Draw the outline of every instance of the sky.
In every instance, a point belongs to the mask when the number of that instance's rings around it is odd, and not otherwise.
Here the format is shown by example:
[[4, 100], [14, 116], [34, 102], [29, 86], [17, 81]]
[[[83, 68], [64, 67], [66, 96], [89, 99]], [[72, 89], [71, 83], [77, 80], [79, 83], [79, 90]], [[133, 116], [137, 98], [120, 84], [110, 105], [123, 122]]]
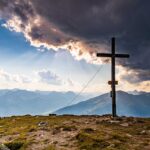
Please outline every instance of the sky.
[[116, 59], [117, 79], [120, 85], [117, 85], [117, 90], [132, 91], [137, 90], [150, 92], [150, 62], [149, 58], [150, 54], [150, 30], [149, 9], [150, 1], [132, 0], [112, 0], [114, 1], [108, 0], [103, 1], [99, 0], [43, 0], [0, 0], [0, 89], [11, 89], [15, 88], [31, 90], [54, 91], [69, 91], [80, 92], [99, 69], [99, 71], [96, 76], [84, 91], [86, 93], [102, 93], [110, 91], [110, 86], [106, 83], [110, 79], [111, 67], [108, 59], [103, 59], [95, 57], [97, 52], [111, 52], [111, 37], [116, 36], [116, 51], [119, 53], [127, 53], [131, 55], [129, 59]]

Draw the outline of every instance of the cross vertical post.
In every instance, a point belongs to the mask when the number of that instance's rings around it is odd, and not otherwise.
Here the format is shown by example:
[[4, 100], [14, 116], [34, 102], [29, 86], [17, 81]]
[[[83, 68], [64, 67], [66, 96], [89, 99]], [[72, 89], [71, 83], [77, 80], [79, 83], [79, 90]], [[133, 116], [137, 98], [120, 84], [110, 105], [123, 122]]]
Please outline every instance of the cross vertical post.
[[111, 76], [112, 80], [111, 78], [112, 82], [111, 86], [112, 88], [112, 116], [115, 117], [116, 117], [116, 93], [115, 80], [116, 82], [115, 77], [115, 39], [113, 36], [111, 43], [112, 41], [111, 45], [112, 43], [112, 48], [111, 46], [112, 51], [111, 64], [112, 62], [111, 69]]
[[112, 53], [111, 54], [107, 53], [97, 53], [97, 57], [110, 57], [111, 59], [111, 81], [108, 81], [108, 84], [110, 84], [112, 89], [111, 93], [112, 101], [112, 116], [115, 117], [117, 116], [116, 107], [116, 84], [118, 84], [118, 81], [116, 81], [115, 76], [115, 60], [116, 56], [118, 58], [129, 58], [129, 55], [127, 54], [116, 54], [115, 51], [115, 37], [112, 37], [111, 45], [111, 49]]

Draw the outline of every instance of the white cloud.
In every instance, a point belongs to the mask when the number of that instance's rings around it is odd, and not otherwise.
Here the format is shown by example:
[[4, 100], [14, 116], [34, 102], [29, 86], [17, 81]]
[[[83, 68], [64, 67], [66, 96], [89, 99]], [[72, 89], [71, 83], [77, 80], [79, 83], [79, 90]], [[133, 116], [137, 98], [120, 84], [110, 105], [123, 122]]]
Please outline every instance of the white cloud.
[[72, 80], [68, 78], [67, 83], [69, 86], [74, 86], [74, 84]]
[[63, 79], [61, 76], [56, 74], [49, 70], [41, 70], [37, 72], [34, 72], [30, 73], [30, 77], [29, 75], [21, 74], [13, 74], [9, 72], [4, 70], [5, 69], [0, 69], [0, 89], [11, 89], [15, 88], [31, 90], [55, 91], [67, 91], [71, 89], [72, 91], [76, 91], [77, 87], [79, 87], [79, 85], [75, 84], [71, 79], [67, 78], [68, 79]]
[[59, 76], [49, 70], [43, 70], [38, 72], [37, 73], [38, 77], [39, 76], [41, 82], [49, 84], [58, 85], [62, 84], [62, 81]]
[[39, 78], [39, 82], [41, 82], [52, 85], [58, 85], [67, 86], [71, 87], [74, 86], [74, 83], [71, 79], [67, 78], [69, 79], [64, 79], [59, 75], [49, 70], [42, 70], [40, 71], [39, 71], [35, 74], [37, 74]]
[[5, 81], [8, 82], [24, 83], [30, 83], [31, 81], [32, 80], [28, 77], [24, 75], [12, 74], [11, 74], [7, 72], [2, 69], [0, 71], [0, 78]]

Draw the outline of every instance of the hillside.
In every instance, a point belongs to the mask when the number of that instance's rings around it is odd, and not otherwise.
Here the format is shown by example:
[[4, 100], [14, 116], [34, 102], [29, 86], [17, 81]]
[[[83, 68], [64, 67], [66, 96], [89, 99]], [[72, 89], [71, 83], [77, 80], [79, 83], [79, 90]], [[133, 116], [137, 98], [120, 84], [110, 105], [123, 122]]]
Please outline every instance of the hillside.
[[[125, 92], [121, 91], [118, 91], [117, 94], [117, 101], [116, 99], [117, 105], [117, 111], [118, 115], [141, 117], [150, 117], [150, 93], [144, 93], [137, 95], [129, 94]], [[100, 96], [81, 102], [78, 103], [67, 107], [65, 107], [54, 112], [54, 113], [59, 114], [72, 114], [76, 115], [89, 114], [87, 115], [96, 114], [100, 114], [98, 115], [106, 114], [110, 114], [111, 112], [111, 104], [112, 104], [111, 100], [110, 93], [107, 93]]]
[[81, 150], [127, 150], [150, 150], [150, 119], [135, 118], [131, 118], [123, 117], [112, 119], [110, 115], [102, 116], [58, 116], [52, 115], [50, 116], [29, 116], [2, 118], [0, 120], [0, 150]]

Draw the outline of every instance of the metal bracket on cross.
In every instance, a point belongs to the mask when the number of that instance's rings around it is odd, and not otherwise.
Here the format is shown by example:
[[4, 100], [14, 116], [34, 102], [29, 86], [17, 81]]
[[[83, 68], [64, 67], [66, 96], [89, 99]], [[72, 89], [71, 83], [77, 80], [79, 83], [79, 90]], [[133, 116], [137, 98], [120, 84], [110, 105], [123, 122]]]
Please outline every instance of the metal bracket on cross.
[[[112, 85], [112, 81], [108, 81], [108, 85]], [[118, 85], [118, 81], [115, 81], [115, 85]]]

